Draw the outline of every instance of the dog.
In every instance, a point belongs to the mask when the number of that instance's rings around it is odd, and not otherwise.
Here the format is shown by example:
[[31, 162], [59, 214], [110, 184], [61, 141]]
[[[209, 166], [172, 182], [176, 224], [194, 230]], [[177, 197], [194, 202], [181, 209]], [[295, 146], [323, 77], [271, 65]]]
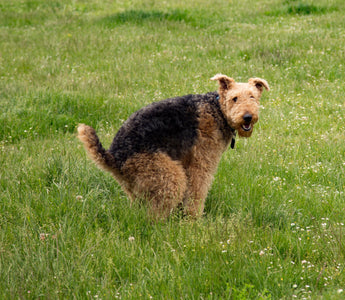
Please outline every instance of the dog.
[[78, 125], [78, 138], [83, 142], [84, 146], [92, 160], [101, 168], [110, 172], [130, 198], [131, 202], [139, 200], [147, 203], [149, 215], [156, 220], [165, 219], [181, 205], [185, 214], [194, 218], [200, 217], [203, 213], [205, 200], [212, 182], [222, 154], [229, 146], [234, 147], [236, 133], [241, 137], [250, 137], [259, 118], [259, 101], [264, 89], [269, 90], [268, 81], [258, 78], [250, 78], [247, 83], [238, 83], [233, 79], [225, 75], [217, 74], [211, 80], [218, 81], [219, 85], [218, 91], [204, 94], [190, 95], [166, 99], [149, 105], [132, 114], [118, 131], [109, 149], [104, 149], [95, 131], [92, 127], [82, 124]]

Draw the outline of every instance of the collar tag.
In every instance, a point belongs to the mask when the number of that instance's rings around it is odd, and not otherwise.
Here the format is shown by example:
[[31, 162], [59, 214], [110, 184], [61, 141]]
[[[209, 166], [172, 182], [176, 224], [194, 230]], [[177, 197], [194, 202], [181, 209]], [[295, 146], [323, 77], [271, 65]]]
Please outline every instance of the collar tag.
[[235, 137], [233, 136], [231, 140], [231, 149], [234, 149], [235, 145]]
[[231, 149], [234, 149], [235, 145], [236, 132], [233, 128], [233, 133], [231, 139]]

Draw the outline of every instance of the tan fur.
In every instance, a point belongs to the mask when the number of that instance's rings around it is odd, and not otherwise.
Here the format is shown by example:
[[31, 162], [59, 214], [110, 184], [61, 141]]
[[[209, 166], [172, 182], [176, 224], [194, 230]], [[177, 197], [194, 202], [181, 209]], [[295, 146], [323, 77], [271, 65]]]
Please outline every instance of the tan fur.
[[131, 199], [141, 199], [146, 201], [153, 218], [158, 219], [168, 217], [177, 206], [181, 204], [187, 188], [187, 178], [184, 170], [180, 162], [172, 160], [169, 156], [163, 153], [158, 152], [153, 154], [143, 153], [134, 155], [132, 158], [128, 159], [122, 169], [123, 177], [122, 177], [124, 185], [127, 191], [130, 191]]
[[188, 179], [188, 193], [185, 195], [184, 204], [186, 214], [195, 217], [202, 215], [204, 208], [204, 203], [213, 179], [220, 159], [223, 152], [224, 152], [228, 145], [223, 139], [215, 121], [204, 109], [200, 114], [199, 135], [196, 145], [192, 149], [191, 159], [186, 167], [186, 172]]
[[82, 141], [87, 152], [90, 158], [100, 167], [108, 171], [112, 170], [111, 166], [110, 166], [106, 163], [105, 159], [101, 154], [98, 148], [99, 142], [98, 138], [94, 129], [91, 127], [84, 124], [80, 124], [78, 127], [78, 138]]
[[[250, 137], [253, 131], [254, 124], [259, 120], [259, 101], [264, 88], [269, 91], [269, 87], [266, 80], [258, 78], [252, 78], [248, 80], [248, 83], [236, 83], [233, 79], [221, 74], [218, 74], [210, 80], [218, 80], [219, 86], [220, 101], [224, 115], [225, 115], [228, 121], [229, 125], [235, 129], [241, 137]], [[242, 127], [244, 123], [243, 116], [247, 113], [251, 114], [253, 118], [251, 122], [251, 131], [244, 131]], [[232, 100], [236, 98], [236, 103]]]

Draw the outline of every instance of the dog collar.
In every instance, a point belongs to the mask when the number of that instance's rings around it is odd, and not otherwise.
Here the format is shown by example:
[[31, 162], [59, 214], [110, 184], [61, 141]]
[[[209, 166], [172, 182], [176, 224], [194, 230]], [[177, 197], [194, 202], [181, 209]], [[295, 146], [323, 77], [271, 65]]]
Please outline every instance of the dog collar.
[[221, 110], [220, 104], [219, 104], [218, 99], [219, 101], [220, 97], [218, 94], [216, 97], [217, 102], [219, 105], [219, 108], [218, 108], [222, 116], [224, 121], [229, 127], [232, 134], [230, 146], [232, 150], [233, 149], [235, 148], [235, 144], [236, 140], [235, 141], [236, 134], [236, 130], [229, 125], [222, 111]]
[[235, 145], [235, 141], [236, 133], [234, 130], [231, 140], [231, 149], [234, 149]]

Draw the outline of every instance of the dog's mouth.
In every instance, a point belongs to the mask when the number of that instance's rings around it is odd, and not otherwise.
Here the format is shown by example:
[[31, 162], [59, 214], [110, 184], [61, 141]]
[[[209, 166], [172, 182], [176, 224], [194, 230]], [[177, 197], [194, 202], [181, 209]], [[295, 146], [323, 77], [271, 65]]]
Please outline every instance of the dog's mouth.
[[243, 124], [241, 127], [243, 130], [247, 132], [252, 130], [252, 126], [250, 122], [249, 124]]

